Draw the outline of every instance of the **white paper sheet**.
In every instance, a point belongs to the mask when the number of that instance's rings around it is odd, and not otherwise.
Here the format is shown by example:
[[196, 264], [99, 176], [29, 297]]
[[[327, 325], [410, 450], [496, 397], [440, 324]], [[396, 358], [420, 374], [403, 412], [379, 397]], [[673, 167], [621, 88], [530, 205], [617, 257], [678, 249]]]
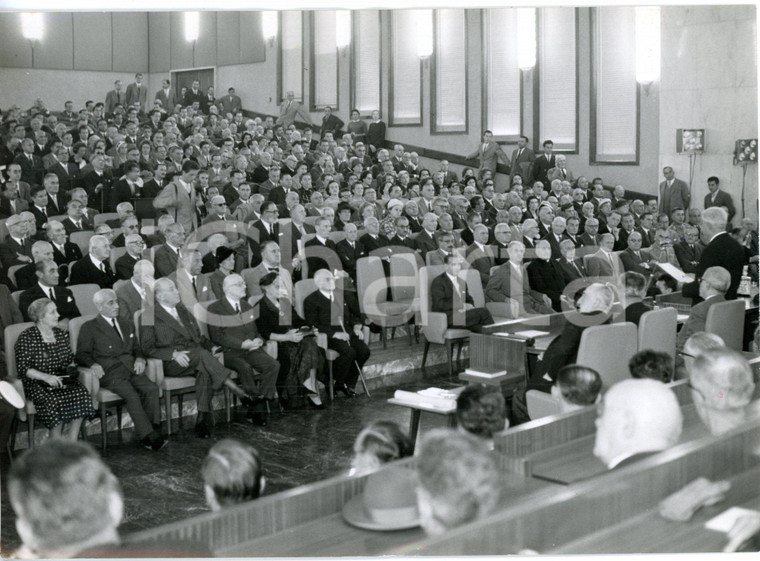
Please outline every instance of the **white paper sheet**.
[[694, 277], [691, 275], [685, 273], [676, 267], [669, 263], [658, 263], [657, 266], [667, 274], [672, 277], [677, 281], [681, 283], [689, 283], [694, 281]]

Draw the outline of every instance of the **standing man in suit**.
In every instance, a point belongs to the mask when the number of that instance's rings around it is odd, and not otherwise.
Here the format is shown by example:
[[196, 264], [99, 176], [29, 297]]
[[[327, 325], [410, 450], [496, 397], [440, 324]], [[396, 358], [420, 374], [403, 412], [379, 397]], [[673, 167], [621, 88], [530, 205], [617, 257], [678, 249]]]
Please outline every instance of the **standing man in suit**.
[[155, 95], [155, 99], [160, 101], [164, 110], [168, 113], [171, 113], [177, 103], [177, 98], [175, 90], [171, 87], [171, 83], [169, 79], [164, 79], [162, 82], [162, 89], [158, 90]]
[[518, 147], [513, 151], [510, 168], [511, 169], [510, 180], [510, 186], [514, 176], [519, 174], [522, 178], [524, 184], [528, 184], [533, 176], [533, 166], [535, 159], [535, 154], [528, 146], [529, 140], [527, 136], [520, 136], [518, 143]]
[[28, 311], [31, 303], [40, 298], [48, 298], [55, 303], [59, 316], [59, 327], [67, 330], [69, 320], [81, 316], [73, 295], [69, 289], [63, 286], [59, 286], [59, 272], [58, 265], [51, 259], [41, 259], [35, 263], [35, 278], [37, 282], [29, 287], [19, 297], [19, 307], [25, 321], [30, 321]]
[[483, 326], [493, 323], [493, 319], [489, 311], [485, 308], [476, 308], [468, 291], [465, 281], [459, 278], [459, 274], [462, 268], [463, 259], [459, 256], [452, 253], [445, 257], [446, 271], [434, 279], [431, 284], [430, 291], [431, 304], [433, 312], [441, 312], [446, 314], [448, 326], [463, 327], [476, 332], [481, 332]]
[[466, 157], [471, 160], [476, 159], [480, 160], [478, 179], [482, 180], [483, 176], [486, 171], [490, 171], [492, 178], [495, 174], [498, 161], [500, 158], [509, 169], [510, 165], [509, 159], [497, 142], [492, 140], [493, 134], [491, 130], [485, 130], [483, 136], [483, 141], [479, 146], [477, 150]]
[[339, 356], [333, 363], [334, 387], [336, 392], [340, 391], [347, 397], [355, 395], [354, 388], [362, 367], [370, 357], [370, 350], [363, 340], [363, 328], [358, 309], [352, 310], [345, 298], [340, 294], [335, 294], [336, 287], [334, 275], [327, 269], [321, 269], [313, 276], [317, 289], [304, 300], [305, 323], [317, 328], [319, 332], [327, 335], [329, 348], [338, 352]]
[[91, 160], [92, 170], [82, 177], [82, 186], [86, 193], [88, 200], [92, 200], [95, 207], [100, 211], [109, 211], [108, 205], [111, 187], [113, 180], [111, 171], [105, 169], [106, 164], [105, 157], [97, 153]]
[[140, 73], [135, 74], [135, 82], [128, 85], [126, 93], [126, 105], [131, 106], [138, 103], [140, 112], [144, 112], [147, 96], [147, 87], [142, 83], [143, 79], [143, 75]]
[[705, 209], [713, 207], [726, 207], [728, 214], [728, 223], [730, 223], [735, 214], [735, 208], [731, 197], [732, 196], [719, 188], [720, 182], [719, 178], [715, 176], [708, 177], [708, 186], [709, 192], [704, 199], [704, 207]]
[[[224, 365], [238, 372], [243, 387], [249, 395], [262, 396], [253, 402], [249, 408], [249, 416], [256, 425], [263, 426], [267, 425], [263, 400], [276, 400], [276, 386], [279, 369], [278, 361], [270, 357], [264, 349], [265, 342], [259, 334], [256, 326], [253, 307], [246, 301], [246, 283], [239, 274], [231, 274], [224, 278], [223, 287], [224, 295], [208, 307], [209, 313], [224, 318], [219, 321], [209, 320], [209, 331], [211, 342], [221, 346], [224, 353]], [[257, 378], [261, 382], [260, 389], [255, 388]]]
[[167, 441], [160, 435], [161, 419], [158, 387], [145, 374], [147, 362], [143, 356], [133, 328], [133, 322], [119, 318], [119, 305], [115, 292], [109, 289], [97, 291], [92, 300], [99, 312], [96, 317], [82, 325], [77, 342], [76, 360], [78, 364], [91, 369], [100, 380], [100, 386], [114, 392], [126, 401], [126, 407], [135, 425], [135, 429], [141, 445], [156, 452], [164, 447]]
[[199, 167], [197, 163], [191, 160], [186, 160], [182, 165], [182, 171], [180, 175], [175, 176], [172, 182], [166, 185], [159, 195], [153, 199], [153, 206], [157, 209], [163, 210], [174, 217], [176, 223], [181, 224], [186, 232], [192, 232], [197, 225], [197, 197], [194, 186], [194, 182], [199, 172]]
[[200, 83], [198, 80], [194, 80], [190, 89], [187, 90], [184, 97], [184, 106], [192, 106], [194, 102], [198, 102], [200, 107], [204, 102], [205, 97], [200, 88]]
[[[553, 146], [553, 141], [549, 140], [544, 140], [543, 145], [544, 153], [536, 157], [533, 164], [533, 181], [539, 181], [544, 185], [551, 185], [547, 175], [549, 170], [556, 167], [556, 159], [552, 152]], [[523, 184], [527, 183], [524, 178]]]
[[696, 332], [705, 331], [705, 324], [709, 308], [716, 303], [724, 302], [731, 283], [731, 274], [722, 266], [713, 266], [705, 269], [700, 278], [699, 287], [699, 296], [702, 300], [691, 308], [688, 319], [681, 329], [678, 334], [676, 345], [679, 350], [683, 347], [688, 338]]
[[298, 116], [311, 127], [314, 126], [308, 113], [301, 104], [296, 101], [293, 91], [287, 91], [286, 98], [280, 105], [280, 114], [275, 124], [281, 125], [287, 130], [295, 121]]
[[207, 94], [203, 98], [200, 104], [200, 111], [205, 114], [209, 114], [209, 107], [216, 107], [216, 99], [214, 93], [214, 89], [212, 85], [207, 88]]
[[114, 83], [114, 89], [108, 92], [105, 99], [105, 106], [104, 108], [106, 116], [111, 116], [113, 113], [117, 105], [126, 106], [126, 96], [122, 89], [122, 81], [117, 79]]
[[217, 104], [221, 111], [223, 116], [227, 115], [229, 113], [234, 114], [242, 110], [242, 105], [241, 98], [236, 95], [234, 86], [233, 87], [228, 88], [228, 94], [217, 101]]
[[721, 208], [713, 207], [704, 211], [702, 215], [702, 223], [701, 238], [705, 248], [702, 253], [695, 272], [695, 282], [684, 284], [682, 291], [683, 295], [694, 299], [695, 305], [701, 296], [700, 291], [700, 280], [708, 268], [717, 266], [722, 267], [729, 272], [731, 279], [730, 284], [725, 294], [727, 300], [735, 299], [741, 278], [745, 258], [744, 249], [730, 234], [725, 231], [727, 223], [727, 213]]
[[108, 260], [110, 255], [110, 245], [107, 238], [101, 235], [94, 235], [89, 242], [89, 253], [79, 260], [71, 267], [70, 280], [70, 285], [94, 283], [99, 285], [102, 288], [111, 288], [117, 279], [111, 268]]
[[683, 209], [690, 209], [690, 199], [691, 195], [688, 185], [682, 180], [675, 178], [673, 167], [667, 166], [662, 169], [665, 180], [659, 184], [659, 212], [670, 216], [672, 210], [679, 207]]

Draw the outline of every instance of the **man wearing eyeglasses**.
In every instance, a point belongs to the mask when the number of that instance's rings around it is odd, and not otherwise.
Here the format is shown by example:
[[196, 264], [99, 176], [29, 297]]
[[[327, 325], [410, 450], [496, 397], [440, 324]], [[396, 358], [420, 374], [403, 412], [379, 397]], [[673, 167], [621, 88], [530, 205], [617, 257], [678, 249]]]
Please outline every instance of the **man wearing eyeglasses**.
[[260, 262], [260, 246], [267, 241], [275, 241], [279, 246], [280, 238], [280, 234], [278, 220], [279, 216], [279, 212], [276, 204], [270, 201], [265, 201], [261, 207], [261, 219], [253, 223], [253, 227], [258, 232], [258, 241], [252, 236], [248, 237], [252, 252], [251, 267], [257, 266]]
[[137, 262], [142, 258], [142, 252], [145, 247], [145, 243], [140, 235], [136, 233], [130, 233], [125, 238], [126, 253], [117, 259], [115, 263], [116, 274], [119, 280], [127, 280], [132, 278], [134, 267]]
[[677, 342], [677, 349], [682, 349], [687, 339], [694, 333], [705, 330], [705, 324], [708, 311], [711, 306], [726, 300], [725, 295], [731, 283], [731, 274], [723, 267], [715, 266], [707, 269], [700, 280], [699, 287], [699, 296], [704, 300], [691, 308], [689, 318], [678, 333]]

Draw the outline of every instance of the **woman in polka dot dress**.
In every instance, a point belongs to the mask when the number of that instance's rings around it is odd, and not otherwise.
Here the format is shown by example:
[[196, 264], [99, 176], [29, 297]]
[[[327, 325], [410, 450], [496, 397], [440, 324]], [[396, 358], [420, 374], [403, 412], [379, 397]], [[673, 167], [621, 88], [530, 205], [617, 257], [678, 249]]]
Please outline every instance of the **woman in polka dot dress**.
[[29, 315], [36, 325], [29, 328], [20, 335], [15, 345], [15, 353], [18, 373], [22, 381], [27, 398], [31, 398], [37, 411], [37, 417], [48, 430], [51, 437], [61, 437], [64, 424], [69, 423], [69, 428], [66, 437], [76, 441], [83, 419], [93, 412], [91, 396], [85, 386], [78, 382], [65, 386], [60, 376], [66, 373], [67, 367], [74, 362], [68, 332], [57, 327], [59, 318], [55, 303], [46, 298], [41, 298], [32, 303], [29, 308]]

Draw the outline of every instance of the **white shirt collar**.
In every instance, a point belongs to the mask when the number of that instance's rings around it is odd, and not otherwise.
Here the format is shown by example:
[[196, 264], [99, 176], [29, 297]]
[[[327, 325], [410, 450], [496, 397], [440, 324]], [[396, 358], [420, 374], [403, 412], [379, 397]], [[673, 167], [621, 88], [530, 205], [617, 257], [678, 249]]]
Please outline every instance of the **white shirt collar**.
[[446, 275], [452, 283], [456, 286], [458, 286], [458, 279], [457, 277], [452, 275], [447, 272], [446, 271]]
[[236, 307], [236, 305], [240, 306], [240, 300], [235, 301], [235, 300], [230, 299], [229, 296], [225, 295], [226, 300], [230, 303], [231, 306], [234, 310]]
[[97, 259], [91, 254], [89, 254], [89, 256], [94, 265], [99, 269], [100, 269], [103, 263], [104, 262]]
[[165, 304], [160, 304], [163, 309], [170, 315], [174, 317], [177, 316], [178, 318], [178, 313], [176, 307], [170, 307], [163, 305]]
[[334, 299], [333, 298], [332, 294], [328, 293], [321, 289], [320, 288], [320, 293], [330, 300]]

